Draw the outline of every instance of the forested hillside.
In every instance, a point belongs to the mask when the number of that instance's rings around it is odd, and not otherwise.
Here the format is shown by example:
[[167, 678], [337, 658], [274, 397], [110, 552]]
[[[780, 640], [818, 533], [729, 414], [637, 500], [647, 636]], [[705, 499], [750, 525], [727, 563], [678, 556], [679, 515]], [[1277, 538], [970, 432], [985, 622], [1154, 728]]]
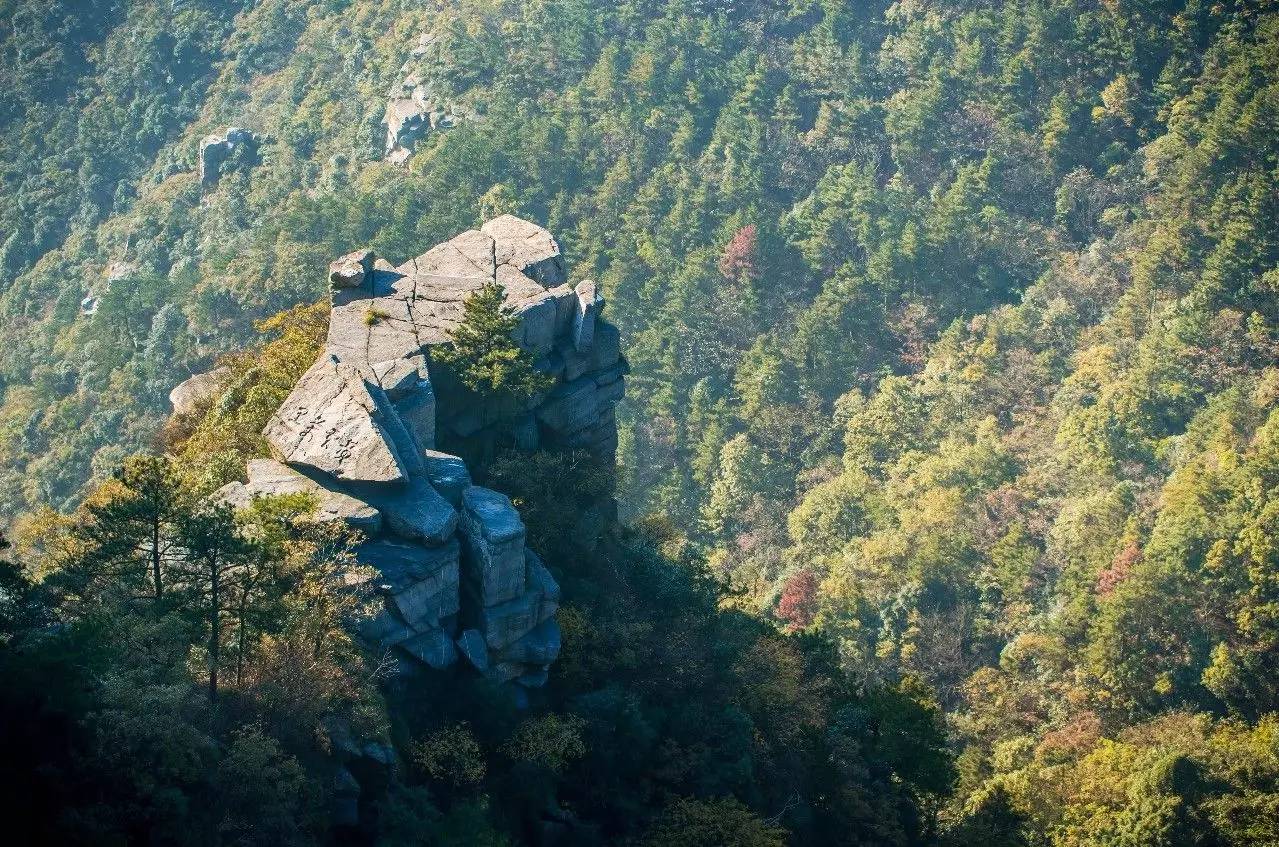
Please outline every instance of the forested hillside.
[[[747, 843], [1120, 845], [1279, 844], [1279, 71], [1279, 10], [1273, 2], [704, 0], [25, 2], [0, 0], [0, 508], [31, 578], [95, 555], [58, 517], [121, 495], [112, 473], [139, 450], [169, 449], [192, 498], [235, 476], [271, 409], [314, 356], [316, 314], [292, 308], [322, 299], [329, 259], [365, 245], [397, 262], [503, 211], [541, 222], [559, 237], [575, 276], [599, 281], [631, 367], [617, 472], [627, 543], [602, 558], [568, 550], [566, 660], [535, 742], [519, 748], [512, 715], [479, 718], [469, 743], [454, 732], [470, 701], [399, 737], [448, 747], [403, 788], [431, 794], [430, 838], [385, 843], [447, 843], [469, 814], [501, 837], [528, 839], [536, 800], [456, 752], [481, 749], [495, 769], [528, 767], [603, 838], [677, 845], [722, 823]], [[411, 77], [449, 112], [401, 161], [388, 159], [383, 114]], [[221, 360], [232, 368], [234, 390], [203, 419], [165, 426], [170, 388]], [[283, 749], [306, 765], [306, 743], [272, 729], [287, 707], [249, 691], [241, 722], [212, 728], [200, 743], [231, 750], [234, 725], [266, 725], [244, 750]], [[548, 522], [574, 493], [512, 460], [492, 482]], [[169, 692], [200, 616], [177, 611], [145, 683]], [[201, 183], [200, 139], [237, 125], [256, 142]], [[46, 626], [45, 612], [103, 624], [60, 595], [0, 616], [15, 631]], [[61, 691], [58, 714], [128, 716], [123, 681], [91, 702]], [[101, 650], [74, 672], [115, 681], [132, 660]], [[91, 756], [93, 734], [67, 757], [91, 757], [99, 783], [128, 766]], [[301, 777], [279, 817], [296, 821], [311, 797]], [[338, 710], [359, 711], [364, 689], [343, 683]], [[112, 605], [134, 637], [156, 623]], [[364, 679], [341, 653], [326, 680]], [[174, 726], [205, 716], [173, 702]]]

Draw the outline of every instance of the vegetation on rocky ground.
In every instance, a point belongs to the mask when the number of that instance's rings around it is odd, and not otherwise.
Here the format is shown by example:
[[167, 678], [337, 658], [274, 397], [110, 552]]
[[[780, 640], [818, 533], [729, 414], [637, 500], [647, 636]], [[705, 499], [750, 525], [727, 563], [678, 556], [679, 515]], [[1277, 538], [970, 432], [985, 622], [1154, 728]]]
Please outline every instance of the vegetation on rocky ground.
[[[1279, 844], [1279, 739], [1276, 730], [1279, 300], [1279, 14], [1270, 2], [1022, 0], [1008, 3], [672, 0], [464, 0], [441, 7], [356, 0], [9, 3], [0, 40], [0, 272], [0, 503], [22, 566], [4, 570], [5, 726], [21, 755], [54, 763], [15, 803], [49, 810], [50, 832], [167, 840], [189, 808], [225, 824], [223, 842], [252, 842], [251, 819], [281, 843], [321, 837], [308, 725], [278, 722], [299, 691], [337, 689], [335, 711], [381, 713], [356, 666], [326, 659], [321, 682], [293, 678], [284, 659], [260, 666], [261, 692], [220, 681], [216, 708], [207, 704], [207, 601], [146, 599], [146, 580], [114, 573], [147, 498], [113, 473], [162, 432], [170, 387], [227, 355], [232, 373], [206, 415], [168, 425], [175, 483], [193, 498], [230, 479], [322, 337], [324, 272], [329, 259], [364, 244], [398, 260], [500, 211], [538, 219], [560, 237], [575, 273], [599, 280], [631, 363], [618, 490], [634, 533], [616, 551], [544, 553], [565, 584], [565, 657], [535, 714], [505, 715], [481, 692], [416, 712], [432, 720], [392, 730], [419, 769], [387, 791], [384, 843], [519, 843], [546, 803], [563, 803], [607, 840], [679, 844], [713, 831], [746, 843]], [[403, 167], [383, 161], [382, 111], [407, 62], [441, 97], [469, 107], [457, 128], [426, 135]], [[495, 464], [494, 483], [522, 501], [533, 537], [551, 546], [575, 494], [548, 484], [558, 475], [595, 490], [566, 457]], [[262, 137], [260, 156], [229, 160], [208, 187], [196, 177], [197, 140], [234, 123]], [[113, 586], [78, 609], [53, 575], [84, 572]], [[252, 628], [259, 662], [290, 648], [288, 633]], [[270, 595], [286, 605], [301, 589], [291, 576]], [[307, 544], [293, 517], [283, 545]]]

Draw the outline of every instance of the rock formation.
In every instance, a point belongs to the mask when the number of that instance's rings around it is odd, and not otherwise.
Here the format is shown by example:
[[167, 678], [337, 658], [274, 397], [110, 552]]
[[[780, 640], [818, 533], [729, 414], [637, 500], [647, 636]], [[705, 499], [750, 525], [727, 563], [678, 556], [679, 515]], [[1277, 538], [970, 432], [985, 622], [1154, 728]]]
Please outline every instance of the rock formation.
[[80, 313], [86, 317], [92, 317], [97, 313], [103, 294], [110, 291], [115, 285], [127, 280], [138, 270], [131, 263], [124, 261], [114, 261], [106, 268], [103, 282], [94, 286], [85, 294], [80, 303]]
[[260, 143], [260, 138], [250, 130], [232, 126], [223, 133], [206, 135], [199, 144], [198, 165], [199, 180], [202, 188], [209, 188], [216, 184], [221, 175], [222, 165], [237, 151], [242, 149], [251, 154], [255, 153]]
[[[331, 264], [332, 309], [326, 348], [271, 419], [263, 433], [275, 458], [250, 461], [246, 483], [232, 483], [219, 492], [224, 501], [245, 506], [256, 495], [308, 492], [317, 500], [316, 520], [343, 520], [368, 536], [357, 555], [375, 570], [384, 608], [360, 629], [370, 648], [394, 651], [402, 669], [447, 667], [460, 660], [494, 680], [540, 687], [560, 649], [558, 584], [538, 556], [525, 546], [525, 529], [519, 514], [505, 495], [473, 484], [465, 460], [436, 446], [481, 456], [498, 446], [586, 449], [611, 460], [616, 448], [615, 404], [622, 398], [626, 361], [621, 357], [617, 331], [599, 316], [604, 303], [589, 280], [571, 287], [558, 244], [547, 230], [510, 215], [462, 234], [395, 268], [364, 250], [337, 259]], [[467, 296], [493, 280], [504, 285], [507, 306], [521, 319], [514, 338], [554, 380], [553, 388], [518, 408], [492, 406], [451, 386], [431, 366], [431, 348], [449, 343]]]
[[202, 403], [216, 396], [230, 372], [230, 368], [226, 366], [219, 366], [210, 371], [196, 374], [174, 387], [168, 396], [176, 415], [186, 415], [194, 413]]
[[423, 34], [413, 50], [411, 57], [401, 68], [402, 80], [390, 96], [382, 121], [386, 129], [385, 158], [395, 164], [405, 164], [417, 145], [430, 131], [442, 132], [457, 126], [462, 120], [478, 120], [477, 116], [458, 103], [443, 95], [444, 84], [438, 80], [440, 67], [446, 63], [439, 40], [428, 34]]

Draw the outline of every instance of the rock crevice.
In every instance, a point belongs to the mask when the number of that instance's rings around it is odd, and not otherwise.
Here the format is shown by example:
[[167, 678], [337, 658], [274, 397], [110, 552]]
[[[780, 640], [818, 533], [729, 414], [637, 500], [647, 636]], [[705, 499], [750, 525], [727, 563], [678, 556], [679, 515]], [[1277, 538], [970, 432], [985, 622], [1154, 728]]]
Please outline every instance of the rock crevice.
[[[508, 214], [460, 235], [396, 267], [363, 250], [336, 259], [331, 265], [332, 309], [326, 347], [271, 419], [263, 434], [275, 458], [254, 460], [247, 468], [248, 481], [224, 486], [219, 496], [238, 506], [259, 495], [306, 492], [317, 498], [316, 520], [342, 520], [366, 534], [357, 555], [376, 575], [382, 610], [359, 626], [362, 637], [372, 649], [393, 651], [402, 671], [449, 667], [459, 661], [495, 680], [532, 688], [543, 684], [561, 646], [556, 614], [561, 593], [551, 571], [525, 543], [525, 526], [508, 497], [474, 484], [462, 454], [478, 446], [588, 450], [610, 461], [616, 448], [615, 404], [622, 398], [627, 367], [614, 329], [599, 316], [604, 303], [588, 280], [572, 288], [557, 242], [546, 229]], [[517, 409], [497, 408], [449, 388], [431, 368], [431, 347], [449, 343], [467, 297], [494, 279], [504, 285], [506, 304], [520, 320], [513, 337], [555, 381], [554, 388]]]

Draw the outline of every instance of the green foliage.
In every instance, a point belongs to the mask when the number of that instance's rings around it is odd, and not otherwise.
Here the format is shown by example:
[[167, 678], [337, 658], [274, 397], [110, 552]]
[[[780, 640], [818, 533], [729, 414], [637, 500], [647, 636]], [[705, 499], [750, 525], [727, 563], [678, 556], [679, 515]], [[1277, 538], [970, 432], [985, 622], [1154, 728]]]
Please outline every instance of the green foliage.
[[[718, 588], [695, 558], [669, 558], [659, 551], [663, 537], [581, 532], [553, 566], [570, 602], [560, 613], [567, 646], [549, 685], [527, 710], [516, 711], [506, 690], [459, 670], [399, 679], [379, 693], [369, 684], [380, 672], [347, 631], [351, 621], [372, 615], [365, 591], [377, 581], [354, 561], [352, 533], [342, 525], [309, 520], [314, 499], [304, 495], [260, 498], [238, 513], [202, 500], [167, 457], [141, 456], [93, 495], [72, 520], [47, 520], [23, 527], [42, 538], [21, 548], [41, 557], [38, 584], [22, 569], [7, 567], [0, 667], [8, 683], [0, 702], [4, 741], [19, 764], [41, 762], [39, 777], [6, 801], [39, 809], [43, 841], [96, 843], [137, 833], [171, 843], [320, 844], [342, 781], [333, 777], [335, 749], [385, 734], [384, 709], [411, 768], [360, 772], [367, 800], [381, 811], [364, 825], [379, 844], [507, 844], [550, 820], [574, 836], [659, 843], [784, 844], [792, 832], [827, 844], [860, 843], [881, 831], [903, 846], [922, 833], [918, 816], [944, 793], [949, 759], [938, 741], [935, 709], [920, 689], [858, 691], [821, 644], [782, 636], [766, 623], [721, 607]], [[495, 477], [520, 497], [534, 542], [560, 533], [565, 505], [579, 521], [612, 495], [607, 470], [577, 454], [500, 459]], [[160, 530], [163, 592], [150, 591], [149, 527]]]
[[[73, 520], [50, 527], [39, 582], [7, 569], [5, 628], [0, 646], [0, 667], [9, 683], [0, 702], [9, 762], [34, 776], [20, 792], [5, 797], [4, 808], [35, 814], [24, 827], [35, 843], [105, 843], [145, 836], [176, 844], [316, 844], [326, 831], [328, 794], [312, 764], [321, 755], [315, 744], [326, 721], [342, 720], [376, 733], [365, 716], [376, 709], [366, 686], [368, 670], [345, 631], [345, 621], [359, 610], [359, 593], [336, 587], [359, 573], [348, 555], [349, 541], [316, 543], [324, 531], [305, 521], [310, 503], [259, 501], [248, 514], [234, 515], [225, 507], [202, 506], [165, 457], [137, 456], [95, 494]], [[151, 556], [158, 550], [164, 589], [155, 591]]]
[[443, 727], [419, 740], [412, 749], [412, 761], [431, 779], [448, 783], [463, 789], [472, 788], [482, 782], [486, 774], [486, 764], [483, 757], [483, 752], [466, 723]]
[[267, 449], [261, 434], [270, 418], [318, 355], [328, 328], [328, 303], [294, 307], [256, 325], [260, 334], [267, 338], [256, 347], [224, 357], [221, 361], [227, 369], [206, 409], [197, 409], [192, 415], [171, 417], [162, 435], [167, 448], [178, 454], [180, 471], [200, 492], [213, 491], [224, 483], [242, 478], [245, 459], [266, 455]]
[[466, 389], [488, 399], [506, 405], [523, 403], [534, 394], [547, 390], [553, 382], [553, 378], [534, 369], [532, 357], [515, 343], [512, 334], [519, 326], [519, 320], [504, 303], [505, 291], [501, 285], [495, 282], [484, 285], [465, 300], [462, 322], [452, 331], [452, 343], [435, 351], [433, 361], [441, 363], [451, 371]]
[[[902, 692], [860, 691], [856, 680], [839, 669], [824, 644], [781, 635], [768, 624], [725, 605], [721, 589], [670, 527], [654, 521], [619, 538], [591, 533], [592, 514], [612, 490], [600, 484], [601, 468], [577, 455], [510, 455], [494, 461], [488, 483], [516, 498], [527, 523], [530, 543], [543, 552], [567, 598], [558, 615], [565, 645], [547, 686], [549, 714], [515, 723], [494, 715], [488, 731], [504, 736], [500, 749], [507, 763], [495, 775], [507, 796], [519, 796], [530, 810], [557, 801], [616, 836], [682, 838], [717, 844], [717, 838], [798, 839], [834, 844], [880, 842], [905, 844], [922, 833], [918, 816], [945, 792], [950, 768], [937, 710], [920, 688]], [[470, 701], [442, 706], [464, 716], [477, 708]], [[673, 797], [687, 798], [686, 815], [670, 802]]]
[[585, 756], [586, 750], [581, 734], [587, 722], [575, 715], [562, 716], [549, 714], [522, 723], [515, 731], [504, 747], [502, 752], [514, 762], [528, 765], [554, 773], [562, 772], [568, 764]]
[[[499, 454], [488, 467], [486, 484], [507, 494], [519, 510], [527, 526], [529, 546], [551, 561], [570, 561], [599, 540], [581, 525], [592, 516], [601, 520], [600, 507], [614, 496], [614, 471], [597, 457], [583, 451], [525, 453], [513, 450]], [[564, 480], [572, 480], [572, 485], [566, 485]]]
[[733, 847], [782, 847], [787, 843], [785, 830], [762, 821], [736, 800], [729, 798], [715, 801], [677, 800], [663, 814], [641, 843], [647, 847], [692, 847], [709, 844], [733, 845]]
[[[550, 791], [613, 835], [638, 838], [650, 818], [766, 835], [776, 819], [800, 841], [906, 843], [928, 831], [930, 809], [952, 844], [1266, 843], [1275, 841], [1276, 518], [1276, 161], [1279, 23], [1272, 4], [1021, 2], [995, 4], [463, 1], [428, 10], [374, 2], [12, 3], [0, 38], [0, 277], [0, 515], [84, 506], [74, 530], [44, 511], [14, 527], [21, 567], [4, 571], [6, 638], [25, 640], [55, 617], [74, 622], [33, 652], [4, 654], [14, 694], [0, 726], [50, 718], [79, 728], [51, 755], [49, 788], [94, 805], [75, 819], [36, 815], [93, 842], [136, 825], [167, 841], [202, 802], [232, 738], [188, 692], [209, 651], [211, 622], [248, 639], [234, 694], [301, 725], [355, 697], [354, 652], [336, 622], [348, 611], [323, 585], [346, 543], [286, 516], [288, 532], [233, 565], [247, 615], [216, 611], [194, 569], [236, 533], [254, 540], [296, 503], [233, 530], [223, 521], [188, 551], [175, 487], [195, 498], [238, 476], [267, 419], [319, 349], [325, 308], [300, 308], [253, 333], [254, 321], [323, 295], [326, 261], [360, 243], [397, 260], [512, 208], [551, 225], [577, 274], [601, 281], [634, 368], [621, 418], [623, 513], [666, 515], [616, 550], [578, 520], [609, 487], [568, 457], [500, 460], [490, 473], [526, 509], [532, 542], [563, 572], [565, 649], [550, 696], [558, 720], [581, 716], [584, 756], [536, 757], [543, 784], [514, 786], [494, 774], [437, 807], [412, 785], [387, 794], [387, 843], [501, 843], [504, 820], [539, 821]], [[377, 118], [417, 35], [437, 36], [423, 73], [431, 88], [486, 118], [425, 139], [405, 169], [382, 163]], [[512, 343], [499, 292], [476, 296], [454, 367], [471, 389], [519, 399], [540, 381]], [[278, 775], [284, 793], [226, 811], [228, 839], [251, 839], [237, 816], [307, 821], [312, 795], [286, 760], [307, 750], [281, 736], [281, 754], [252, 738], [242, 760]], [[111, 473], [163, 429], [171, 386], [222, 358], [230, 367], [220, 400], [163, 433], [177, 466], [137, 464], [119, 481]], [[239, 162], [205, 193], [192, 172], [199, 137], [238, 122], [271, 138], [258, 161]], [[833, 647], [830, 668], [765, 626], [802, 572], [804, 637]], [[496, 762], [517, 724], [459, 714]], [[954, 774], [939, 759], [938, 707], [959, 755]], [[872, 696], [844, 690], [845, 671]]]

